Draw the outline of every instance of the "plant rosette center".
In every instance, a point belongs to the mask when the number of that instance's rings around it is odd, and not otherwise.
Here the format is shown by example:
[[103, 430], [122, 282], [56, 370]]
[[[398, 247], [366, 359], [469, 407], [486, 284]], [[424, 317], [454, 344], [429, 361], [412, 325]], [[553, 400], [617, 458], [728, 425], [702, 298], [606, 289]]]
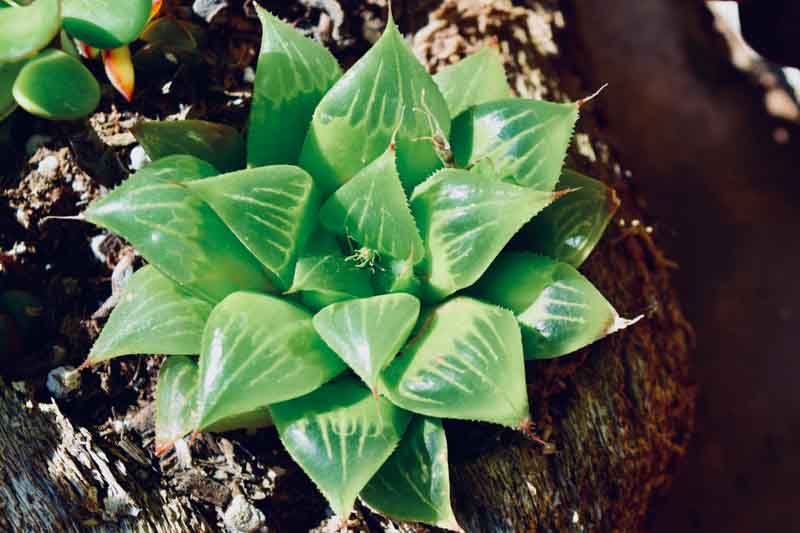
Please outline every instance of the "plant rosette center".
[[489, 422], [528, 432], [530, 427], [524, 360], [563, 356], [629, 324], [576, 269], [596, 244], [616, 208], [613, 193], [598, 181], [562, 168], [578, 113], [579, 103], [554, 103], [512, 97], [499, 53], [490, 47], [431, 76], [415, 58], [391, 18], [381, 39], [345, 74], [327, 50], [259, 7], [263, 34], [246, 139], [233, 127], [196, 120], [140, 123], [133, 132], [153, 161], [88, 208], [81, 217], [125, 237], [150, 264], [133, 274], [86, 362], [91, 365], [123, 355], [166, 354], [157, 385], [156, 449], [161, 454], [190, 433], [274, 425], [286, 450], [316, 484], [339, 516], [349, 515], [357, 498], [385, 516], [459, 530], [451, 504], [444, 418]]

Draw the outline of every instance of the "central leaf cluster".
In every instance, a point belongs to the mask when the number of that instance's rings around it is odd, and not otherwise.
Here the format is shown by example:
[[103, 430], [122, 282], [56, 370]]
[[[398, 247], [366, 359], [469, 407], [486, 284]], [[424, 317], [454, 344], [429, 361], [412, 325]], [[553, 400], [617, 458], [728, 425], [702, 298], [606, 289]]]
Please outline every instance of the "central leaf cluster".
[[[188, 433], [275, 424], [286, 449], [323, 491], [337, 514], [348, 515], [358, 495], [373, 508], [392, 517], [459, 529], [450, 506], [446, 441], [440, 418], [479, 420], [521, 429], [529, 425], [524, 358], [558, 357], [628, 324], [575, 268], [593, 248], [615, 208], [605, 187], [584, 176], [566, 172], [566, 182], [582, 187], [529, 221], [566, 191], [554, 192], [579, 109], [576, 103], [557, 104], [511, 97], [498, 52], [489, 48], [431, 77], [414, 57], [391, 19], [381, 40], [343, 76], [332, 54], [261, 9], [264, 30], [247, 140], [231, 127], [200, 121], [141, 124], [134, 133], [155, 161], [91, 206], [84, 217], [127, 238], [151, 264], [134, 274], [89, 357], [90, 364], [130, 353], [172, 354], [162, 366], [157, 395], [157, 449], [162, 452]], [[522, 229], [536, 241], [514, 252], [508, 243]]]

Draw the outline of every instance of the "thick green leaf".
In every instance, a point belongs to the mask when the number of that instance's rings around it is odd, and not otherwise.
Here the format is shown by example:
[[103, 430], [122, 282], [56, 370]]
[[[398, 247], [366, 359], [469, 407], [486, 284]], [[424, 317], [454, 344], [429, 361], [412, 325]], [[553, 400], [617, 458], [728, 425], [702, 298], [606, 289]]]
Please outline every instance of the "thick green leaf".
[[546, 255], [578, 268], [593, 250], [620, 204], [615, 191], [599, 181], [570, 170], [564, 170], [559, 181], [559, 189], [573, 189], [570, 194], [547, 207], [521, 230], [519, 241], [525, 249]]
[[131, 277], [110, 317], [90, 352], [87, 363], [93, 364], [119, 356], [133, 354], [156, 354], [194, 355], [199, 353], [201, 339], [205, 323], [212, 309], [211, 304], [186, 292], [152, 266], [146, 266], [138, 271]]
[[291, 294], [298, 293], [304, 305], [315, 311], [333, 303], [356, 298], [368, 297], [373, 295], [369, 269], [357, 267], [355, 261], [350, 261], [339, 253], [330, 253], [322, 255], [305, 255], [297, 260], [292, 287], [287, 292]]
[[198, 381], [198, 375], [197, 364], [193, 358], [181, 356], [173, 356], [165, 359], [160, 369], [157, 383], [155, 409], [155, 451], [158, 456], [171, 448], [175, 442], [192, 432], [196, 426], [196, 397]]
[[167, 16], [150, 21], [140, 35], [140, 39], [146, 43], [170, 50], [190, 51], [196, 49], [198, 45], [198, 40], [196, 35], [202, 34], [202, 28], [193, 24]]
[[61, 50], [78, 59], [80, 59], [80, 53], [77, 48], [75, 41], [69, 35], [65, 30], [61, 29], [59, 32], [59, 43]]
[[256, 10], [262, 23], [263, 33], [253, 93], [247, 143], [247, 158], [249, 167], [275, 164], [296, 164], [315, 108], [325, 93], [341, 76], [341, 69], [332, 54], [318, 43], [301, 35], [298, 31], [255, 4]]
[[90, 205], [84, 214], [85, 218], [122, 236], [132, 243], [143, 256], [164, 274], [194, 294], [215, 303], [236, 290], [273, 290], [268, 276], [258, 261], [240, 242], [208, 205], [191, 193], [183, 182], [216, 175], [217, 171], [209, 164], [190, 156], [171, 156], [151, 163], [108, 194]]
[[152, 161], [171, 155], [190, 155], [210, 163], [222, 172], [229, 172], [245, 167], [245, 150], [243, 138], [237, 130], [229, 126], [200, 120], [181, 120], [177, 121], [146, 121], [137, 123], [131, 130]]
[[0, 122], [4, 119], [16, 109], [17, 105], [12, 92], [14, 83], [19, 72], [25, 64], [25, 59], [14, 63], [0, 64]]
[[374, 398], [366, 388], [353, 377], [346, 377], [330, 383], [303, 397], [271, 406], [273, 418], [283, 444], [292, 457], [318, 486], [337, 515], [345, 517], [351, 513], [357, 495], [396, 448], [411, 418], [411, 414], [396, 407], [384, 398]]
[[502, 59], [498, 51], [494, 47], [488, 46], [478, 52], [469, 56], [455, 64], [444, 68], [434, 76], [434, 80], [442, 93], [447, 103], [450, 116], [454, 118], [470, 107], [492, 101], [511, 97], [512, 93], [507, 81]]
[[523, 352], [519, 328], [513, 314], [507, 310], [466, 297], [456, 297], [434, 309], [401, 354], [383, 372], [381, 389], [394, 404], [417, 413], [438, 417], [486, 421], [518, 429], [529, 416]]
[[373, 391], [377, 392], [377, 384], [380, 371], [387, 365], [398, 352], [408, 338], [417, 321], [420, 309], [420, 302], [415, 296], [399, 293], [382, 295], [336, 303], [324, 308], [313, 317], [313, 325], [323, 339]]
[[578, 105], [574, 103], [555, 103], [529, 99], [512, 98], [482, 104], [470, 109], [454, 121], [451, 139], [455, 160], [459, 166], [479, 165], [493, 169], [493, 173], [500, 177], [510, 177], [520, 185], [546, 192], [553, 191], [561, 172], [566, 153], [578, 116]]
[[23, 7], [13, 7], [0, 11], [0, 63], [15, 62], [33, 55], [46, 46], [54, 38], [60, 27], [61, 19], [61, 6], [59, 0], [36, 0], [33, 4]]
[[520, 325], [526, 358], [531, 359], [551, 358], [570, 353], [607, 335], [625, 328], [640, 319], [627, 320], [621, 317], [593, 285], [572, 266], [530, 253], [516, 252], [501, 255], [475, 288], [475, 293], [514, 312]]
[[454, 516], [450, 500], [450, 485], [446, 436], [440, 420], [418, 416], [411, 421], [398, 448], [375, 475], [361, 492], [360, 496], [369, 507], [390, 518], [405, 521], [422, 522], [441, 528], [457, 531], [462, 531]]
[[198, 429], [205, 429], [217, 422], [273, 403], [287, 400], [309, 393], [345, 370], [346, 366], [327, 346], [313, 328], [311, 312], [277, 297], [240, 291], [229, 296], [214, 308], [204, 331], [200, 360], [200, 387], [198, 397]]
[[424, 258], [425, 250], [407, 201], [396, 167], [396, 153], [393, 146], [365, 168], [334, 193], [323, 206], [320, 212], [320, 219], [325, 228], [332, 232], [356, 242], [360, 246], [377, 252], [381, 255], [401, 260], [410, 259], [414, 265]]
[[95, 48], [104, 49], [109, 49], [121, 47], [135, 40], [144, 28], [149, 18], [153, 0], [126, 0], [123, 6], [117, 0], [63, 0], [63, 25], [69, 34]]
[[488, 178], [466, 170], [446, 169], [437, 173], [415, 189], [411, 199], [411, 208], [427, 247], [427, 256], [423, 265], [423, 282], [427, 284], [426, 299], [439, 300], [474, 283], [479, 278], [516, 232], [531, 218], [553, 200], [555, 195]]
[[302, 250], [315, 224], [319, 202], [312, 177], [300, 168], [286, 165], [253, 168], [188, 183], [188, 187], [206, 201], [248, 249], [255, 255], [274, 277], [275, 285], [283, 290], [288, 289], [292, 282], [298, 251]]
[[422, 137], [432, 137], [438, 131], [445, 142], [450, 130], [450, 121], [446, 103], [433, 80], [408, 47], [391, 17], [383, 36], [326, 94], [315, 111], [310, 130], [304, 144], [300, 162], [328, 193], [333, 192], [386, 150], [396, 132], [398, 151], [398, 169], [405, 187], [408, 191], [442, 165], [431, 141]]
[[[197, 426], [197, 400], [199, 373], [197, 362], [194, 358], [179, 356], [167, 357], [162, 365], [159, 375], [156, 393], [155, 440], [155, 451], [158, 456], [172, 447], [175, 442], [193, 431]], [[267, 407], [261, 407], [249, 412], [226, 418], [209, 426], [205, 431], [214, 432], [221, 432], [239, 429], [255, 429], [273, 425], [270, 413]]]
[[80, 118], [89, 114], [97, 107], [100, 97], [100, 88], [93, 75], [79, 60], [64, 52], [50, 48], [27, 62], [19, 72], [13, 86], [13, 95], [18, 104], [28, 112], [44, 118], [59, 120], [68, 120]]

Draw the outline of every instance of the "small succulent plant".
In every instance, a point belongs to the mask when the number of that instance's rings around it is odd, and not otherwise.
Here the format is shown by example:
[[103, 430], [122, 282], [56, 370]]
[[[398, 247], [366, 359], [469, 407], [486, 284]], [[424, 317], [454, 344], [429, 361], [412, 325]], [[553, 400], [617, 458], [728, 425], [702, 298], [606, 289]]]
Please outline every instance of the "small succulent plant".
[[[100, 56], [111, 84], [129, 101], [134, 97], [134, 66], [128, 44], [140, 37], [147, 43], [137, 55], [145, 62], [152, 62], [153, 48], [163, 49], [192, 47], [197, 33], [192, 26], [169, 18], [151, 20], [160, 9], [163, 0], [130, 0], [121, 8], [120, 3], [112, 0], [35, 0], [27, 6], [13, 0], [0, 0], [0, 121], [20, 106], [35, 115], [54, 120], [70, 120], [87, 116], [97, 107], [100, 97], [100, 87], [91, 72], [81, 62], [80, 57], [90, 59]], [[54, 41], [58, 46], [48, 47]]]
[[431, 77], [409, 49], [391, 17], [382, 38], [344, 75], [329, 51], [259, 7], [263, 31], [247, 138], [231, 127], [197, 120], [141, 123], [134, 134], [154, 161], [88, 208], [81, 217], [127, 238], [150, 264], [134, 274], [88, 357], [87, 366], [126, 354], [167, 353], [157, 384], [156, 447], [159, 454], [192, 433], [275, 424], [284, 447], [316, 484], [338, 515], [349, 515], [357, 497], [386, 516], [459, 530], [451, 506], [444, 418], [484, 421], [531, 433], [524, 360], [563, 356], [629, 324], [576, 269], [595, 245], [619, 202], [602, 183], [562, 168], [581, 103], [554, 103], [511, 97], [499, 53], [491, 46]]

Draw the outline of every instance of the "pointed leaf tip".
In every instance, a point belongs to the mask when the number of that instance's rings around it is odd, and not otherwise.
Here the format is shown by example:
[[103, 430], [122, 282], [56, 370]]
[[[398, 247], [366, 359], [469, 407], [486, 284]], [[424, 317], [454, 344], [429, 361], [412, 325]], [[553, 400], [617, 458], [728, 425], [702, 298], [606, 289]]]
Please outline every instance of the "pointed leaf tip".
[[333, 304], [322, 309], [313, 319], [314, 327], [329, 347], [335, 351], [377, 396], [377, 382], [381, 371], [399, 351], [408, 338], [417, 321], [420, 310], [420, 301], [410, 294], [398, 293], [353, 300]]
[[346, 366], [326, 345], [313, 328], [310, 313], [301, 307], [282, 299], [252, 292], [238, 292], [229, 296], [216, 306], [209, 317], [203, 334], [199, 365], [198, 416], [197, 430], [206, 430], [226, 419], [248, 413], [260, 407], [287, 400], [309, 393], [345, 370]]
[[405, 409], [429, 416], [484, 421], [515, 428], [529, 415], [522, 343], [516, 319], [511, 311], [464, 296], [452, 298], [434, 309], [426, 319], [425, 324], [403, 351], [403, 356], [396, 358], [382, 374], [382, 391], [395, 404]]
[[419, 263], [425, 256], [425, 248], [413, 217], [397, 170], [395, 152], [390, 148], [336, 191], [323, 205], [320, 211], [320, 219], [325, 228], [343, 238], [354, 241], [358, 246], [377, 251], [382, 257], [403, 260], [410, 258], [413, 264]]
[[472, 171], [452, 169], [444, 169], [416, 187], [411, 198], [411, 208], [427, 247], [427, 256], [420, 269], [426, 284], [425, 300], [438, 301], [455, 292], [474, 284], [520, 228], [553, 200], [553, 193], [534, 190], [484, 176]]
[[135, 272], [123, 290], [118, 303], [93, 346], [85, 365], [90, 365], [119, 356], [144, 353], [157, 353], [171, 355], [191, 355], [199, 353], [202, 331], [212, 308], [211, 304], [186, 292], [152, 266], [148, 265]]
[[303, 249], [314, 226], [319, 203], [318, 196], [312, 177], [298, 167], [286, 165], [274, 165], [247, 169], [189, 183], [188, 187], [208, 203], [252, 254], [256, 256], [273, 277], [273, 283], [281, 290], [288, 289], [292, 283], [298, 252]]
[[116, 90], [129, 102], [133, 100], [135, 78], [134, 69], [128, 45], [118, 48], [101, 51], [102, 57], [106, 74], [109, 80]]
[[315, 108], [326, 92], [341, 76], [341, 69], [333, 55], [319, 43], [302, 35], [295, 29], [256, 4], [258, 14], [262, 27], [262, 38], [254, 84], [247, 140], [247, 164], [252, 167], [274, 164], [296, 164], [298, 160]]
[[[316, 110], [300, 158], [300, 164], [316, 178], [327, 194], [332, 193], [385, 151], [397, 129], [398, 170], [406, 190], [410, 190], [442, 165], [432, 143], [428, 140], [435, 132], [430, 131], [432, 122], [446, 139], [450, 130], [450, 120], [447, 105], [432, 78], [411, 51], [391, 19], [383, 34], [374, 45], [324, 96]], [[413, 111], [427, 107], [430, 112], [430, 121], [421, 113]]]
[[499, 178], [511, 177], [519, 185], [546, 192], [553, 191], [560, 175], [578, 116], [578, 107], [573, 103], [557, 103], [531, 99], [507, 98], [484, 103], [469, 109], [454, 120], [451, 140], [455, 159], [459, 166], [466, 168], [477, 164], [488, 165]]
[[608, 87], [609, 83], [605, 83], [598, 89], [595, 92], [588, 96], [580, 99], [575, 102], [578, 108], [580, 108], [595, 98], [600, 95], [603, 90]]
[[343, 518], [349, 516], [359, 493], [396, 448], [411, 418], [411, 413], [400, 409], [384, 398], [374, 399], [369, 390], [353, 377], [345, 377], [330, 382], [311, 393], [297, 399], [272, 405], [271, 410], [280, 438], [288, 452], [314, 482], [329, 502], [335, 513]]
[[601, 182], [565, 168], [559, 181], [559, 186], [574, 191], [565, 198], [551, 204], [525, 226], [516, 240], [519, 248], [532, 251], [572, 265], [577, 268], [584, 262], [599, 241], [620, 204], [620, 200], [613, 189]]
[[361, 492], [360, 496], [369, 507], [388, 517], [405, 521], [421, 522], [453, 531], [462, 531], [453, 514], [450, 498], [450, 485], [446, 435], [439, 419], [417, 416], [410, 423], [399, 446]]
[[524, 252], [510, 252], [501, 255], [475, 287], [475, 293], [490, 301], [513, 311], [520, 325], [526, 359], [554, 358], [571, 353], [604, 337], [616, 328], [630, 323], [621, 317], [591, 282], [570, 265], [546, 257]]
[[615, 316], [613, 320], [605, 331], [605, 334], [608, 335], [612, 334], [632, 326], [644, 318], [645, 314], [641, 314], [631, 319], [627, 319], [623, 317], [619, 316]]

